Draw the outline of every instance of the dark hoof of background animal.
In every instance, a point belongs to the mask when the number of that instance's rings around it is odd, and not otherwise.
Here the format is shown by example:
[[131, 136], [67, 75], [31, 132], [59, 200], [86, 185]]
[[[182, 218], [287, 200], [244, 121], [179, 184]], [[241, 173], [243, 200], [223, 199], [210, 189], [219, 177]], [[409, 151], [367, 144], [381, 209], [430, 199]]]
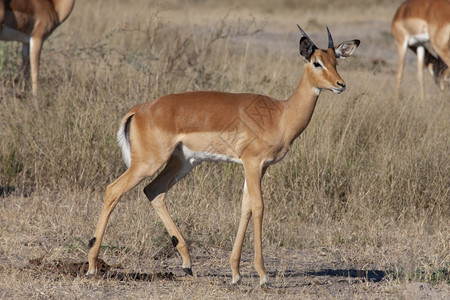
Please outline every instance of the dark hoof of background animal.
[[11, 194], [15, 191], [15, 188], [11, 186], [6, 186], [4, 187], [0, 186], [0, 197], [5, 197]]
[[193, 273], [191, 268], [182, 268], [185, 273], [191, 276], [193, 276]]

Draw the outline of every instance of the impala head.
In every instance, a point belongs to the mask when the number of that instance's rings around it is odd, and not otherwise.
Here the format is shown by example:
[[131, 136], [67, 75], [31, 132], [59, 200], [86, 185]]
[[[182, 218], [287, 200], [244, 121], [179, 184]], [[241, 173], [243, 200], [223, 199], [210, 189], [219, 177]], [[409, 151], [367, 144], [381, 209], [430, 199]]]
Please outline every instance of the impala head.
[[318, 90], [325, 89], [330, 90], [336, 93], [340, 93], [344, 91], [346, 87], [345, 83], [338, 73], [336, 69], [337, 64], [336, 59], [349, 57], [359, 45], [361, 41], [357, 40], [346, 41], [334, 47], [334, 41], [327, 26], [328, 40], [328, 47], [326, 50], [318, 48], [301, 28], [297, 25], [303, 36], [299, 42], [300, 53], [307, 63], [305, 66], [305, 74], [307, 71], [311, 81]]

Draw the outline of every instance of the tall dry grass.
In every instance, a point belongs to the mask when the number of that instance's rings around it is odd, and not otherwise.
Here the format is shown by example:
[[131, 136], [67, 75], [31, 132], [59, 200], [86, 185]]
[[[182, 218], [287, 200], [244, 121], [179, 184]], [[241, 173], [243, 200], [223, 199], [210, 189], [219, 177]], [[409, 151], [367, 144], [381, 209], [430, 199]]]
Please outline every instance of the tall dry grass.
[[[1, 255], [13, 262], [44, 254], [50, 259], [63, 257], [84, 258], [100, 211], [104, 187], [125, 170], [115, 138], [118, 123], [126, 111], [134, 105], [169, 93], [209, 89], [235, 92], [242, 91], [266, 94], [283, 100], [288, 97], [300, 79], [303, 63], [297, 53], [298, 37], [282, 36], [285, 44], [269, 47], [261, 36], [265, 31], [266, 19], [248, 16], [239, 18], [223, 9], [215, 20], [207, 25], [192, 22], [183, 27], [163, 17], [165, 6], [156, 9], [149, 3], [144, 18], [141, 10], [123, 10], [121, 1], [111, 2], [104, 14], [99, 14], [100, 2], [78, 1], [74, 14], [44, 46], [40, 79], [40, 95], [35, 98], [16, 89], [19, 62], [18, 44], [7, 44], [8, 60], [0, 60], [3, 65], [0, 86], [0, 184], [1, 188], [13, 187], [16, 197], [3, 195], [0, 224], [3, 228]], [[350, 267], [379, 269], [391, 272], [397, 280], [424, 280], [428, 282], [448, 282], [450, 262], [449, 153], [450, 104], [447, 93], [442, 94], [429, 82], [429, 93], [425, 104], [419, 101], [413, 74], [406, 75], [400, 106], [392, 105], [394, 66], [375, 64], [361, 53], [362, 46], [353, 57], [340, 63], [339, 70], [349, 89], [341, 95], [323, 92], [309, 127], [297, 140], [284, 160], [270, 168], [262, 183], [266, 206], [263, 230], [265, 247], [271, 249], [342, 249], [342, 259]], [[237, 229], [243, 181], [242, 166], [228, 164], [204, 164], [194, 170], [168, 194], [168, 206], [177, 224], [192, 245], [230, 249]], [[101, 253], [102, 257], [120, 261], [132, 269], [142, 267], [142, 260], [148, 260], [170, 241], [140, 187], [124, 196], [110, 220]], [[336, 34], [348, 39], [361, 38], [356, 30]], [[250, 253], [253, 242], [250, 232], [243, 248]], [[285, 9], [291, 7], [291, 1], [285, 1]], [[193, 0], [192, 6], [204, 4]], [[170, 1], [169, 8], [179, 3]], [[133, 0], [130, 7], [139, 7]]]

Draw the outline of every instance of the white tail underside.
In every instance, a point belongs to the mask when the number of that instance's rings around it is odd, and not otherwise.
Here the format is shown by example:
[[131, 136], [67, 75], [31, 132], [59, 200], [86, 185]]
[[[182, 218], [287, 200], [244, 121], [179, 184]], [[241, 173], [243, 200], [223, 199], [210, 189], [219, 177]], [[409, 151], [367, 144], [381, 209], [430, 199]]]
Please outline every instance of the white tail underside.
[[122, 152], [123, 159], [127, 167], [130, 167], [131, 161], [130, 143], [129, 142], [126, 137], [125, 130], [126, 122], [123, 122], [121, 125], [117, 134], [117, 140]]

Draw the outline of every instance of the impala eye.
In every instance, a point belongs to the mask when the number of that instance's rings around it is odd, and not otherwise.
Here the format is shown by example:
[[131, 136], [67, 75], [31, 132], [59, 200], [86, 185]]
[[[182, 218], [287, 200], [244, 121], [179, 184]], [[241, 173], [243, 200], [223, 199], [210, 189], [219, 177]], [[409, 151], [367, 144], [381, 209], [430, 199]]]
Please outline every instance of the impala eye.
[[316, 62], [314, 62], [313, 65], [315, 68], [321, 68], [322, 66], [320, 63]]

